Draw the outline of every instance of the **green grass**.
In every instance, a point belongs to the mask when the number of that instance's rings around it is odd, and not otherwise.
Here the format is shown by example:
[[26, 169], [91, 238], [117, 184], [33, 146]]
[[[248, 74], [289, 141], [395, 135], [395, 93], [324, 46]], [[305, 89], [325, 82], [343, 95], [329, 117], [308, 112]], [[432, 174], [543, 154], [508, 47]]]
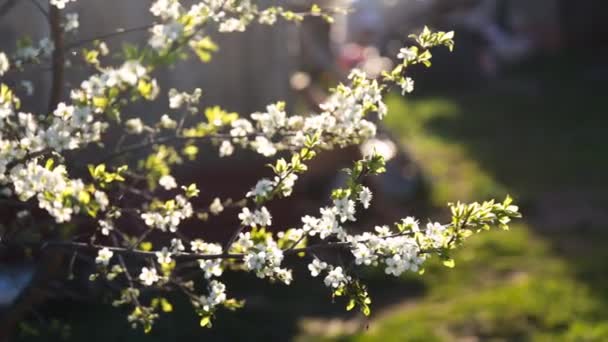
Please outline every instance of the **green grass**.
[[509, 232], [494, 232], [473, 238], [468, 245], [455, 256], [457, 268], [447, 271], [436, 263], [431, 265], [422, 279], [429, 290], [425, 296], [412, 304], [384, 313], [377, 319], [372, 319], [369, 330], [356, 335], [331, 337], [301, 335], [297, 340], [301, 342], [318, 340], [337, 341], [451, 341], [473, 336], [482, 340], [511, 341], [604, 341], [608, 336], [608, 324], [603, 319], [608, 313], [605, 300], [597, 298], [588, 286], [577, 280], [577, 270], [560, 258], [551, 256], [550, 247], [540, 239], [530, 234], [525, 226], [517, 225]]

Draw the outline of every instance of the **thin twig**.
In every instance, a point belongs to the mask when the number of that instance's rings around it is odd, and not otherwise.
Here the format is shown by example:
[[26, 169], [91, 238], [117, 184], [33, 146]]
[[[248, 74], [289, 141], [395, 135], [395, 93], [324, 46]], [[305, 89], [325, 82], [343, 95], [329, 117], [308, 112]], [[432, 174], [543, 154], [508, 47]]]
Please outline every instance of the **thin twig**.
[[48, 21], [50, 21], [50, 17], [49, 12], [47, 12], [37, 0], [30, 0], [30, 1]]
[[140, 31], [146, 30], [151, 28], [156, 24], [154, 23], [145, 25], [131, 28], [127, 29], [120, 29], [116, 31], [99, 35], [94, 37], [86, 38], [66, 45], [66, 50], [74, 49], [87, 44], [94, 41], [99, 40], [111, 38], [124, 34]]
[[[56, 247], [61, 248], [84, 250], [92, 251], [106, 248], [111, 251], [120, 255], [125, 255], [145, 257], [155, 257], [156, 255], [154, 251], [148, 251], [112, 246], [106, 246], [79, 242], [61, 241], [50, 241], [43, 243], [41, 249], [52, 248]], [[199, 254], [182, 252], [172, 254], [176, 259], [193, 260], [233, 259], [241, 259], [245, 256], [242, 254]]]

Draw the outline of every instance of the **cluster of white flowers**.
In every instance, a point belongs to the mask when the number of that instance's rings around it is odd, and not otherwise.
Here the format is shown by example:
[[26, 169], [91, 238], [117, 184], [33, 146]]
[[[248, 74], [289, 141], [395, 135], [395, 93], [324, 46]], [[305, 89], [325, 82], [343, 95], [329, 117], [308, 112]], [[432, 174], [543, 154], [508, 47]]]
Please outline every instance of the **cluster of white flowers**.
[[[284, 110], [284, 103], [279, 103], [268, 105], [265, 112], [256, 112], [251, 115], [251, 120], [241, 118], [232, 122], [230, 133], [232, 137], [232, 143], [245, 147], [249, 146], [260, 154], [269, 157], [282, 150], [300, 148], [304, 145], [307, 136], [320, 136], [320, 147], [328, 149], [336, 145], [344, 146], [362, 142], [374, 136], [377, 129], [375, 124], [365, 118], [368, 113], [374, 111], [382, 118], [386, 113], [386, 106], [382, 100], [382, 93], [383, 87], [375, 80], [369, 80], [363, 72], [354, 70], [349, 77], [353, 86], [340, 85], [329, 99], [320, 106], [323, 112], [304, 117], [296, 115], [288, 116]], [[247, 136], [256, 133], [255, 139], [251, 140]], [[275, 142], [277, 136], [283, 136]]]
[[[303, 229], [309, 236], [315, 236], [318, 234], [321, 239], [325, 239], [330, 236], [335, 235], [341, 240], [344, 240], [347, 235], [344, 229], [340, 224], [349, 221], [356, 221], [356, 216], [355, 202], [348, 197], [344, 197], [334, 200], [332, 207], [325, 207], [320, 209], [320, 217], [315, 217], [308, 215], [302, 217]], [[359, 200], [365, 208], [369, 207], [372, 195], [371, 191], [367, 187], [363, 187], [358, 197]]]
[[[27, 156], [46, 151], [54, 151], [58, 152], [75, 149], [94, 141], [98, 141], [102, 132], [107, 125], [98, 121], [93, 123], [93, 114], [88, 106], [81, 107], [69, 106], [62, 102], [49, 118], [37, 117], [30, 113], [15, 112], [15, 104], [19, 101], [6, 86], [2, 85], [4, 89], [0, 99], [0, 128], [6, 128], [8, 133], [0, 130], [0, 185], [12, 185], [14, 192], [21, 200], [25, 201], [36, 195], [41, 208], [45, 209], [59, 222], [64, 222], [70, 220], [72, 214], [80, 210], [79, 201], [71, 201], [85, 191], [82, 180], [72, 180], [68, 178], [65, 166], [61, 165], [51, 169], [38, 164], [38, 158], [27, 160]], [[94, 195], [103, 211], [108, 204], [107, 195], [97, 190]], [[7, 170], [8, 165], [20, 160], [24, 161]]]
[[141, 217], [147, 226], [155, 228], [164, 231], [176, 232], [179, 225], [182, 221], [193, 216], [193, 211], [192, 204], [182, 195], [177, 195], [174, 200], [167, 201], [164, 206], [154, 211], [148, 211], [141, 214]]
[[321, 217], [317, 218], [309, 215], [302, 217], [303, 229], [308, 235], [313, 236], [318, 234], [321, 239], [325, 239], [330, 236], [335, 234], [340, 235], [344, 235], [344, 230], [339, 224], [339, 220], [337, 217], [337, 212], [334, 208], [326, 207], [320, 209]]
[[[85, 185], [80, 179], [72, 180], [67, 177], [65, 166], [60, 165], [51, 170], [39, 164], [35, 159], [24, 164], [19, 164], [12, 168], [8, 177], [1, 180], [3, 184], [10, 183], [13, 187], [15, 195], [22, 201], [26, 201], [35, 196], [41, 209], [45, 209], [58, 223], [70, 221], [73, 214], [80, 212], [81, 208], [81, 204], [78, 199], [85, 191]], [[95, 190], [94, 197], [101, 210], [105, 210], [109, 202], [106, 194], [99, 190]]]
[[[218, 255], [222, 254], [223, 250], [221, 245], [213, 243], [207, 243], [199, 239], [191, 241], [191, 250], [195, 253], [210, 255]], [[198, 260], [200, 268], [204, 271], [204, 276], [208, 279], [215, 276], [216, 277], [221, 276], [223, 272], [221, 265], [222, 259], [212, 259], [204, 260], [200, 259], [202, 260]]]
[[267, 106], [267, 112], [263, 113], [258, 112], [251, 114], [251, 119], [256, 123], [256, 127], [263, 133], [267, 136], [271, 137], [280, 130], [286, 127], [288, 121], [286, 112], [284, 111], [285, 103], [278, 103], [276, 104], [272, 104]]
[[272, 217], [270, 213], [266, 207], [261, 207], [261, 209], [251, 212], [248, 207], [244, 207], [238, 217], [241, 221], [241, 225], [248, 227], [269, 227], [272, 223]]
[[[96, 74], [91, 76], [86, 80], [82, 82], [80, 89], [72, 90], [71, 97], [75, 102], [82, 103], [94, 103], [94, 99], [105, 99], [109, 90], [114, 88], [122, 90], [131, 88], [137, 86], [140, 81], [148, 81], [149, 78], [147, 69], [138, 61], [134, 60], [125, 61], [119, 68], [113, 68], [109, 67], [102, 70], [101, 74]], [[153, 99], [158, 95], [159, 89], [156, 79], [152, 79], [150, 82], [151, 89], [148, 98]], [[94, 107], [96, 112], [103, 112], [105, 105], [98, 105]]]
[[241, 233], [235, 244], [241, 248], [245, 249], [243, 261], [246, 270], [255, 272], [259, 278], [268, 278], [277, 279], [286, 284], [290, 284], [292, 280], [292, 271], [281, 267], [284, 256], [283, 251], [271, 237], [267, 237], [264, 241], [256, 244], [252, 241], [249, 233]]
[[161, 23], [155, 25], [150, 29], [151, 35], [149, 45], [160, 51], [166, 50], [182, 39], [188, 37], [195, 41], [199, 39], [201, 26], [210, 22], [216, 23], [218, 32], [243, 32], [254, 21], [267, 25], [272, 25], [276, 22], [278, 13], [287, 20], [295, 20], [296, 16], [292, 13], [288, 14], [282, 7], [272, 7], [261, 10], [250, 0], [229, 1], [219, 0], [197, 1], [188, 8], [178, 0], [156, 0], [149, 9], [153, 15], [161, 20]]
[[200, 296], [198, 305], [200, 305], [202, 310], [208, 313], [213, 311], [215, 307], [225, 302], [227, 298], [225, 293], [226, 287], [224, 284], [216, 280], [211, 280], [209, 284], [209, 294], [206, 296]]
[[174, 109], [179, 109], [185, 106], [188, 110], [193, 111], [197, 111], [198, 109], [197, 107], [199, 102], [202, 95], [202, 91], [200, 88], [196, 88], [192, 93], [180, 92], [173, 88], [168, 91], [169, 103], [169, 108]]
[[[157, 50], [162, 51], [168, 49], [176, 42], [185, 37], [190, 37], [195, 39], [201, 25], [209, 20], [219, 21], [223, 20], [224, 14], [222, 10], [223, 1], [214, 0], [195, 3], [188, 10], [177, 0], [157, 0], [152, 5], [150, 9], [152, 14], [162, 20], [162, 22], [153, 26], [150, 31], [151, 36], [148, 42], [150, 46]], [[188, 24], [184, 24], [184, 17], [188, 18]]]
[[402, 220], [401, 225], [405, 232], [392, 232], [388, 226], [375, 227], [375, 234], [367, 232], [360, 235], [348, 236], [346, 240], [354, 246], [351, 250], [357, 265], [377, 265], [381, 260], [386, 265], [385, 272], [397, 276], [406, 271], [418, 272], [427, 255], [421, 251], [444, 248], [451, 236], [445, 226], [438, 223], [428, 223], [425, 230], [420, 229], [417, 221], [412, 216]]
[[408, 270], [415, 272], [419, 270], [419, 266], [425, 259], [424, 255], [420, 253], [421, 249], [416, 240], [416, 237], [412, 235], [403, 235], [395, 234], [395, 236], [390, 235], [389, 227], [376, 227], [377, 234], [370, 233], [366, 233], [348, 238], [353, 244], [352, 254], [355, 256], [355, 262], [360, 265], [377, 265], [379, 261], [384, 261], [386, 267], [384, 272], [398, 276]]

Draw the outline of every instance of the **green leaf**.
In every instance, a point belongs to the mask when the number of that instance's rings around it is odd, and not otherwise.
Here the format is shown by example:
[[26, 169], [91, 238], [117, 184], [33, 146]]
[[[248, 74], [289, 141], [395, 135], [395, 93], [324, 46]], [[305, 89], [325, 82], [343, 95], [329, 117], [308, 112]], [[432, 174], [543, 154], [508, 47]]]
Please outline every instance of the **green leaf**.
[[52, 170], [54, 164], [54, 160], [51, 158], [47, 160], [45, 164], [45, 168], [48, 170]]
[[455, 261], [453, 259], [443, 260], [443, 265], [449, 268], [454, 268], [455, 266]]
[[190, 46], [195, 53], [203, 63], [207, 63], [211, 61], [212, 57], [212, 53], [218, 51], [218, 46], [208, 36], [198, 40], [190, 42]]
[[356, 303], [355, 299], [350, 299], [346, 307], [346, 310], [349, 311], [350, 311], [355, 307]]
[[200, 326], [203, 327], [211, 327], [211, 320], [210, 316], [205, 316], [201, 318], [200, 322]]

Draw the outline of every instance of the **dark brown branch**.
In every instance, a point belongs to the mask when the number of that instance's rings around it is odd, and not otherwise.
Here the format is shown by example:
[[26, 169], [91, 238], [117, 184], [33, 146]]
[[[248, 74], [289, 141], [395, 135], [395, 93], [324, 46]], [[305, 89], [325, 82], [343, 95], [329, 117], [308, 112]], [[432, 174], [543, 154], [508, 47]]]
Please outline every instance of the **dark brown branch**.
[[63, 94], [63, 89], [65, 73], [64, 39], [62, 26], [61, 25], [61, 12], [56, 6], [50, 6], [49, 19], [51, 37], [54, 44], [54, 48], [52, 58], [52, 74], [51, 93], [48, 108], [48, 112], [51, 113], [57, 106], [60, 101]]
[[[91, 244], [79, 242], [61, 241], [48, 241], [42, 245], [41, 249], [54, 248], [62, 248], [70, 250], [82, 250], [93, 251], [105, 248], [113, 252], [121, 255], [125, 255], [145, 257], [156, 257], [156, 251], [145, 251], [137, 249], [132, 249], [119, 247], [115, 247]], [[241, 259], [245, 256], [242, 254], [199, 254], [183, 252], [171, 254], [175, 259], [190, 260], [201, 260], [224, 259]]]

